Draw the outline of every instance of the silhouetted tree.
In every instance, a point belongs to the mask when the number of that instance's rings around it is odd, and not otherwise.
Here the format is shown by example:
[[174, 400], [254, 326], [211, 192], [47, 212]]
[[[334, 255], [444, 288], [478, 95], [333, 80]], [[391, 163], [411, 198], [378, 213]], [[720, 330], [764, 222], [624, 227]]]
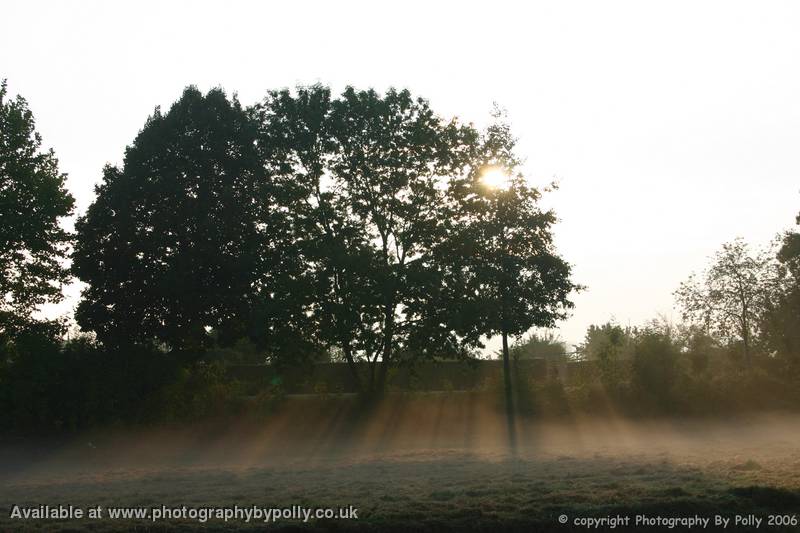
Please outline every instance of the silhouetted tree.
[[[800, 281], [800, 232], [787, 232], [783, 237], [782, 245], [778, 253], [778, 259], [788, 269], [795, 281]], [[800, 226], [800, 214], [796, 218], [796, 224]]]
[[74, 199], [65, 189], [65, 174], [59, 172], [57, 160], [52, 149], [42, 150], [42, 138], [35, 128], [34, 118], [24, 98], [7, 99], [7, 84], [5, 80], [0, 85], [0, 339], [30, 325], [32, 313], [43, 303], [60, 301], [62, 284], [69, 276], [62, 262], [67, 256], [70, 235], [60, 226], [60, 219], [71, 215]]
[[[409, 92], [390, 89], [385, 95], [348, 88], [339, 98], [332, 98], [328, 88], [317, 86], [299, 89], [295, 95], [288, 91], [271, 92], [259, 108], [266, 147], [272, 147], [265, 158], [273, 167], [277, 179], [285, 183], [297, 254], [307, 266], [305, 274], [294, 282], [294, 290], [306, 294], [304, 311], [324, 343], [340, 348], [360, 387], [367, 391], [381, 391], [388, 367], [410, 353], [422, 356], [442, 347], [449, 334], [429, 314], [443, 311], [430, 304], [431, 288], [441, 281], [431, 255], [435, 243], [442, 239], [442, 214], [443, 190], [438, 184], [457, 169], [461, 147], [471, 130], [442, 120], [434, 114], [425, 100], [413, 98]], [[361, 377], [356, 369], [356, 361], [368, 361], [369, 375]]]
[[[770, 300], [770, 305], [763, 324], [769, 346], [780, 355], [787, 357], [796, 362], [800, 361], [800, 232], [787, 232], [783, 237], [782, 245], [777, 254], [777, 258], [785, 275], [781, 287]], [[800, 225], [800, 215], [795, 221]]]
[[722, 245], [722, 249], [716, 253], [709, 268], [700, 276], [692, 274], [687, 281], [683, 282], [674, 294], [681, 309], [684, 320], [703, 325], [706, 331], [727, 341], [738, 340], [742, 342], [744, 359], [748, 366], [752, 364], [752, 348], [760, 330], [759, 326], [766, 312], [771, 306], [770, 302], [779, 283], [775, 268], [775, 257], [769, 250], [759, 250], [753, 253], [743, 240], [739, 239]]
[[495, 113], [496, 122], [486, 130], [475, 149], [467, 172], [451, 182], [449, 189], [448, 239], [439, 250], [440, 261], [448, 270], [446, 286], [450, 287], [452, 323], [457, 332], [473, 343], [483, 335], [501, 335], [507, 399], [510, 410], [511, 386], [508, 337], [524, 334], [533, 327], [553, 327], [557, 320], [565, 318], [573, 303], [568, 299], [571, 292], [581, 288], [571, 281], [571, 266], [558, 255], [552, 242], [552, 227], [556, 220], [554, 212], [539, 207], [540, 192], [528, 184], [519, 168], [521, 163], [514, 152], [515, 140], [500, 113]]
[[95, 331], [103, 343], [159, 342], [173, 348], [199, 348], [210, 343], [208, 331], [213, 329], [224, 343], [251, 332], [256, 306], [271, 289], [266, 279], [276, 262], [270, 247], [272, 233], [280, 231], [272, 224], [281, 218], [271, 215], [274, 203], [257, 148], [257, 128], [235, 97], [231, 102], [219, 88], [205, 94], [190, 86], [165, 115], [157, 108], [125, 153], [123, 167], [107, 166], [94, 203], [76, 225], [78, 235], [73, 268], [78, 278], [88, 284], [75, 316], [82, 328]]

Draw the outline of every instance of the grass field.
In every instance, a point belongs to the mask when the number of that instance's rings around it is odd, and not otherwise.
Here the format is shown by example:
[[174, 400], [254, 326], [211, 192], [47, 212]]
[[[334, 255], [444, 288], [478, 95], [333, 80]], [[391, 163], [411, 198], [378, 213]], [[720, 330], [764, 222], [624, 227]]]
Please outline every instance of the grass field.
[[[713, 516], [753, 515], [764, 520], [759, 526], [730, 523], [728, 531], [798, 531], [799, 526], [768, 526], [768, 515], [800, 515], [800, 417], [772, 414], [729, 420], [627, 420], [611, 416], [598, 420], [517, 421], [517, 449], [510, 450], [504, 417], [468, 395], [442, 394], [423, 398], [388, 401], [368, 415], [355, 416], [345, 400], [329, 399], [293, 400], [268, 420], [245, 419], [195, 426], [86, 434], [62, 440], [5, 440], [0, 448], [0, 530], [81, 531], [159, 531], [265, 529], [263, 521], [112, 519], [39, 520], [11, 518], [13, 507], [72, 505], [82, 508], [141, 507], [253, 507], [358, 508], [357, 519], [283, 520], [268, 525], [269, 530], [554, 531], [587, 530], [580, 519], [630, 515], [629, 531], [654, 531], [659, 527], [634, 525], [635, 515], [712, 518], [707, 530], [714, 530]], [[566, 525], [558, 522], [561, 514], [568, 516]]]

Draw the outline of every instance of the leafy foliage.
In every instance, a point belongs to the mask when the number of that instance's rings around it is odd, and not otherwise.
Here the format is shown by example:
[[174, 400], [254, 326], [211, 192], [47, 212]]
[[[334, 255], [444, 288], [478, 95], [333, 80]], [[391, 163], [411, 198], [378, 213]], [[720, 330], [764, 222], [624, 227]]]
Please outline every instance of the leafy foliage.
[[716, 253], [708, 270], [701, 276], [691, 275], [687, 281], [681, 284], [675, 295], [685, 320], [702, 325], [709, 332], [727, 341], [738, 339], [742, 342], [745, 360], [750, 364], [753, 346], [759, 339], [761, 321], [770, 307], [770, 302], [779, 284], [780, 278], [775, 268], [774, 254], [767, 250], [752, 252], [744, 241], [739, 239], [723, 245], [721, 250]]
[[640, 397], [646, 397], [665, 409], [674, 399], [675, 387], [681, 372], [680, 361], [681, 355], [680, 348], [670, 333], [651, 328], [646, 328], [637, 334], [634, 345], [632, 363], [632, 384], [637, 390]]
[[96, 332], [100, 340], [112, 346], [135, 342], [159, 342], [171, 347], [201, 347], [211, 343], [207, 330], [214, 329], [222, 342], [229, 342], [253, 332], [259, 297], [271, 293], [272, 268], [280, 264], [271, 253], [270, 236], [281, 232], [272, 213], [273, 200], [256, 147], [256, 129], [236, 99], [230, 101], [218, 88], [205, 95], [190, 86], [165, 115], [157, 108], [126, 152], [122, 168], [106, 166], [102, 184], [96, 188], [97, 198], [77, 224], [78, 235], [73, 268], [77, 277], [88, 284], [75, 316], [82, 328]]
[[[539, 208], [540, 191], [529, 185], [519, 169], [521, 162], [514, 153], [515, 141], [507, 124], [498, 119], [480, 138], [471, 156], [465, 173], [450, 182], [447, 222], [447, 231], [450, 237], [438, 250], [446, 273], [446, 283], [452, 302], [450, 319], [457, 332], [476, 344], [482, 335], [521, 335], [533, 327], [552, 327], [556, 321], [565, 318], [573, 304], [568, 298], [571, 292], [581, 288], [571, 281], [571, 266], [558, 256], [553, 246], [552, 227], [556, 221], [555, 213]], [[488, 170], [508, 175], [507, 187], [491, 187], [482, 179]]]
[[513, 344], [510, 351], [511, 357], [515, 360], [522, 360], [538, 358], [543, 358], [553, 361], [566, 360], [567, 356], [567, 352], [566, 345], [557, 333], [548, 330], [542, 333], [534, 332]]
[[328, 87], [316, 86], [298, 89], [295, 95], [288, 90], [271, 92], [257, 110], [267, 153], [263, 154], [278, 182], [286, 185], [287, 213], [292, 225], [293, 255], [306, 269], [286, 290], [304, 303], [299, 321], [311, 321], [322, 343], [338, 348], [350, 364], [363, 359], [371, 363], [366, 389], [381, 388], [387, 367], [411, 353], [425, 357], [455, 344], [449, 331], [441, 326], [443, 309], [435, 299], [440, 281], [433, 255], [434, 245], [443, 239], [442, 214], [443, 193], [438, 184], [459, 166], [458, 155], [472, 131], [438, 118], [423, 99], [415, 98], [407, 91], [389, 90], [385, 95], [348, 88], [339, 98], [332, 98]]
[[[157, 108], [125, 153], [121, 167], [107, 166], [94, 203], [77, 224], [78, 236], [72, 271], [88, 284], [75, 317], [100, 340], [58, 341], [58, 324], [32, 321], [37, 306], [60, 299], [70, 235], [58, 224], [74, 207], [52, 150], [45, 152], [24, 98], [8, 100], [5, 81], [0, 89], [0, 290], [0, 421], [10, 427], [81, 428], [103, 423], [209, 416], [240, 404], [244, 388], [227, 374], [227, 364], [273, 363], [279, 372], [290, 366], [301, 375], [315, 361], [345, 360], [363, 392], [380, 392], [391, 366], [412, 363], [420, 358], [467, 357], [486, 335], [503, 335], [506, 400], [511, 393], [508, 339], [536, 327], [551, 328], [571, 310], [572, 270], [553, 246], [554, 212], [540, 208], [541, 192], [525, 180], [510, 128], [500, 111], [486, 132], [436, 115], [425, 100], [392, 88], [384, 94], [348, 88], [335, 98], [324, 85], [270, 92], [262, 103], [248, 110], [216, 88], [205, 95], [190, 86], [165, 115]], [[564, 386], [565, 375], [536, 384], [529, 375], [516, 375], [517, 405], [570, 412], [577, 399], [593, 406], [617, 402], [633, 411], [725, 409], [746, 397], [772, 407], [796, 402], [792, 380], [800, 354], [800, 235], [787, 232], [777, 254], [770, 250], [751, 251], [741, 239], [724, 245], [707, 271], [684, 282], [675, 294], [689, 323], [678, 328], [659, 320], [640, 328], [624, 328], [612, 323], [590, 327], [578, 353], [601, 374], [590, 386]], [[554, 334], [533, 334], [511, 347], [513, 358], [565, 359], [565, 346]], [[761, 357], [751, 373], [719, 365], [720, 358], [742, 345], [747, 360], [756, 348], [781, 357]]]
[[577, 349], [582, 359], [600, 361], [630, 357], [631, 345], [636, 331], [629, 327], [625, 328], [611, 321], [599, 326], [595, 325], [590, 325], [586, 333], [584, 341]]
[[35, 121], [26, 101], [20, 96], [10, 100], [7, 96], [7, 84], [4, 80], [0, 86], [0, 336], [14, 334], [31, 321], [31, 315], [41, 304], [61, 300], [61, 286], [69, 275], [62, 262], [67, 256], [70, 235], [60, 226], [60, 220], [72, 213], [74, 200], [65, 187], [66, 175], [58, 171], [58, 162], [52, 149], [42, 151], [42, 138], [35, 128]]
[[[784, 282], [773, 295], [762, 325], [766, 335], [766, 342], [771, 349], [787, 358], [794, 363], [800, 363], [800, 233], [794, 232], [788, 232], [784, 235], [781, 247], [776, 257], [785, 273]], [[797, 223], [800, 224], [800, 214], [797, 218]]]
[[595, 362], [599, 371], [601, 382], [609, 389], [615, 388], [624, 380], [625, 364], [632, 358], [634, 342], [636, 331], [630, 327], [624, 328], [613, 322], [608, 322], [600, 326], [592, 325], [587, 329], [584, 342], [577, 349], [579, 355], [582, 360]]

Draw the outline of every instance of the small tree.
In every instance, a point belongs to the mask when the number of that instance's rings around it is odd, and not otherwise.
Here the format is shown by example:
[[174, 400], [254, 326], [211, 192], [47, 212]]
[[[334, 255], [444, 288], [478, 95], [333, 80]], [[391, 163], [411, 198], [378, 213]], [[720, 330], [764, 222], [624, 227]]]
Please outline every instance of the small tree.
[[516, 142], [500, 111], [495, 111], [495, 124], [489, 127], [476, 144], [471, 163], [464, 174], [451, 182], [449, 189], [450, 211], [447, 221], [449, 238], [440, 248], [440, 260], [447, 273], [446, 285], [453, 300], [451, 306], [451, 320], [456, 331], [466, 339], [478, 344], [481, 336], [501, 335], [507, 407], [511, 410], [512, 397], [508, 337], [521, 335], [533, 327], [553, 327], [557, 320], [563, 319], [573, 305], [569, 298], [570, 292], [580, 288], [571, 281], [571, 266], [558, 255], [553, 244], [552, 227], [556, 221], [555, 213], [539, 208], [540, 191], [528, 184], [520, 169], [521, 162], [514, 152]]
[[7, 85], [4, 79], [0, 85], [0, 337], [11, 335], [31, 322], [33, 312], [43, 303], [60, 301], [62, 284], [69, 278], [63, 262], [67, 255], [70, 236], [60, 225], [61, 220], [72, 213], [74, 199], [65, 189], [66, 175], [59, 172], [57, 160], [52, 149], [42, 150], [42, 138], [35, 128], [34, 118], [24, 98], [7, 99]]
[[760, 331], [759, 325], [766, 312], [771, 307], [770, 301], [779, 283], [779, 277], [775, 271], [775, 254], [767, 250], [752, 251], [742, 239], [725, 244], [714, 256], [710, 267], [700, 276], [693, 274], [674, 293], [678, 304], [681, 308], [684, 320], [702, 325], [708, 333], [729, 342], [737, 340], [742, 341], [744, 360], [749, 367], [752, 363], [752, 350]]

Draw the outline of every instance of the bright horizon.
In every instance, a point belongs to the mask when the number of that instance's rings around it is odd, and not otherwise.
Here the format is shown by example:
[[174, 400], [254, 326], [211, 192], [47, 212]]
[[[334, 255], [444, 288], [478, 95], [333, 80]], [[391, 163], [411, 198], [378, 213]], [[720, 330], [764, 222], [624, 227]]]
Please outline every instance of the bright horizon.
[[[120, 162], [124, 151], [157, 105], [167, 109], [190, 83], [205, 91], [219, 85], [249, 106], [264, 97], [266, 90], [321, 82], [340, 92], [346, 84], [383, 91], [392, 85], [428, 99], [436, 113], [484, 126], [495, 101], [507, 110], [530, 182], [542, 186], [556, 179], [560, 188], [544, 196], [544, 205], [553, 207], [560, 220], [554, 231], [559, 253], [574, 266], [574, 280], [589, 289], [576, 297], [572, 318], [559, 324], [561, 338], [572, 344], [581, 341], [587, 327], [614, 318], [621, 324], [640, 324], [661, 314], [678, 319], [671, 292], [693, 271], [701, 271], [721, 244], [739, 237], [759, 246], [791, 226], [800, 207], [800, 6], [787, 2], [752, 4], [729, 2], [649, 4], [573, 2], [524, 6], [517, 3], [403, 3], [399, 11], [366, 3], [298, 3], [275, 5], [234, 1], [221, 10], [210, 3], [71, 4], [54, 2], [5, 2], [3, 31], [0, 35], [0, 78], [8, 78], [9, 93], [27, 98], [46, 147], [53, 147], [81, 215], [91, 202], [104, 164]], [[56, 309], [67, 310], [76, 304], [77, 290], [72, 286], [69, 299]]]

